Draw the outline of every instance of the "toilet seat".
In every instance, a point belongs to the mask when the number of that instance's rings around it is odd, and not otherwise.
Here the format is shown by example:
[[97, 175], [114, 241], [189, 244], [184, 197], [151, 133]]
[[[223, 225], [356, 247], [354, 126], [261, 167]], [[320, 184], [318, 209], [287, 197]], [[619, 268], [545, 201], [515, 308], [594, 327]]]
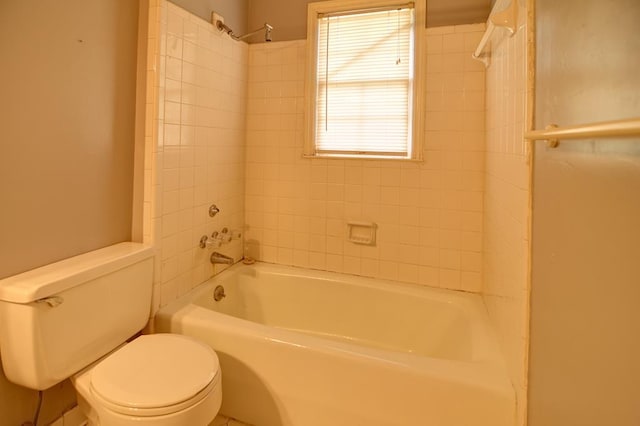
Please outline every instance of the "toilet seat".
[[219, 361], [214, 351], [204, 344], [187, 336], [172, 334], [156, 334], [141, 336], [119, 349], [94, 367], [91, 376], [90, 389], [92, 394], [105, 408], [121, 414], [144, 417], [170, 414], [194, 405], [214, 391], [220, 382]]

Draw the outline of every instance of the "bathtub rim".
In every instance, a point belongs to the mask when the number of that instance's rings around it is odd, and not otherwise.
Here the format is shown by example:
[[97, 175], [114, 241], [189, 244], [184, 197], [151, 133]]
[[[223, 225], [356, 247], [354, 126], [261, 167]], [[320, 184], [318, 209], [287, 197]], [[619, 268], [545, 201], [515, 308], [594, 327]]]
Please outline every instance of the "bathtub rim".
[[287, 341], [287, 337], [310, 339], [310, 342], [319, 342], [340, 351], [353, 352], [353, 347], [360, 347], [361, 345], [314, 336], [290, 329], [273, 326], [222, 313], [208, 308], [198, 303], [198, 299], [203, 298], [217, 286], [235, 274], [241, 273], [242, 270], [254, 270], [265, 273], [288, 276], [312, 277], [339, 283], [343, 285], [379, 289], [424, 298], [455, 305], [471, 316], [470, 321], [473, 357], [468, 360], [458, 360], [430, 357], [409, 352], [396, 351], [367, 347], [367, 350], [373, 351], [382, 359], [387, 359], [384, 355], [394, 354], [390, 358], [402, 359], [404, 363], [411, 364], [419, 363], [420, 357], [435, 361], [466, 363], [476, 365], [485, 365], [493, 370], [506, 374], [506, 363], [500, 350], [496, 334], [491, 325], [486, 306], [481, 296], [475, 293], [438, 288], [367, 277], [261, 262], [257, 262], [249, 265], [238, 262], [200, 284], [184, 295], [162, 307], [156, 313], [155, 317], [176, 314], [181, 308], [190, 306], [214, 313], [229, 327], [229, 321], [223, 319], [228, 318], [245, 326], [257, 331], [262, 335], [272, 337], [277, 340]]

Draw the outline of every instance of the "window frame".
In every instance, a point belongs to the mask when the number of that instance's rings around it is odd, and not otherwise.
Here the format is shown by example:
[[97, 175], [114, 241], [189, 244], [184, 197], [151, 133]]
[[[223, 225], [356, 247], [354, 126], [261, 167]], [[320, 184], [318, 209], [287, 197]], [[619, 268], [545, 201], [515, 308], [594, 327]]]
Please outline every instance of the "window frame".
[[[407, 161], [423, 161], [425, 106], [426, 54], [426, 0], [328, 0], [308, 4], [307, 23], [307, 47], [305, 89], [304, 139], [303, 156], [307, 158], [332, 159], [361, 159]], [[414, 64], [414, 79], [413, 83], [411, 129], [412, 139], [409, 147], [410, 153], [409, 157], [351, 154], [321, 154], [316, 151], [316, 114], [318, 81], [317, 76], [318, 46], [318, 16], [337, 13], [362, 12], [379, 8], [385, 8], [405, 5], [413, 3], [415, 19], [413, 60]]]

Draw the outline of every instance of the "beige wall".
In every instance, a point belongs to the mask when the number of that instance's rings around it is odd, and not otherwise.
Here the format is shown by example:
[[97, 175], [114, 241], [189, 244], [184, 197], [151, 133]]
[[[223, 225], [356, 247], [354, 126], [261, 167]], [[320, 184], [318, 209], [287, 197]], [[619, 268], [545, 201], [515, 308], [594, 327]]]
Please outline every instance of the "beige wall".
[[214, 11], [224, 17], [225, 23], [233, 29], [235, 34], [239, 35], [247, 32], [248, 0], [172, 0], [173, 3], [186, 10], [205, 21], [210, 22], [212, 12]]
[[[209, 259], [212, 249], [201, 249], [198, 245], [201, 236], [223, 229], [242, 229], [244, 217], [244, 138], [248, 61], [248, 45], [234, 41], [219, 32], [208, 22], [171, 3], [161, 0], [152, 0], [149, 21], [149, 76], [147, 84], [147, 115], [154, 118], [147, 121], [146, 138], [144, 221], [144, 241], [154, 244], [156, 250], [153, 310], [168, 303], [223, 269], [222, 265], [211, 266]], [[216, 250], [237, 260], [242, 258], [242, 240], [235, 240]], [[208, 208], [214, 202], [221, 211], [212, 219], [208, 214]]]
[[[543, 145], [536, 149], [534, 210], [530, 372], [529, 426], [558, 426], [572, 424], [595, 426], [614, 424], [618, 426], [634, 426], [640, 423], [639, 359], [640, 355], [640, 288], [638, 284], [640, 251], [638, 247], [640, 207], [640, 151], [629, 152], [619, 144], [598, 142], [598, 148], [609, 152], [586, 152], [576, 145], [559, 148], [550, 153]], [[571, 144], [589, 144], [575, 141]]]
[[2, 199], [0, 214], [0, 277], [4, 277], [64, 258], [131, 238], [133, 162], [138, 2], [120, 1], [85, 2], [77, 0], [61, 3], [54, 1], [16, 1], [0, 1], [0, 51], [5, 59], [0, 70], [2, 101], [0, 120], [2, 151], [0, 158], [0, 192]]
[[[91, 2], [17, 1], [0, 1], [0, 51], [5, 59], [0, 70], [0, 90], [3, 96], [0, 111], [1, 144], [0, 165], [0, 277], [4, 277], [67, 257], [131, 238], [136, 67], [138, 3], [124, 0]], [[14, 425], [33, 419], [38, 393], [9, 383], [0, 373], [0, 424]], [[75, 394], [68, 380], [45, 391], [40, 423], [51, 422], [75, 404]]]
[[[477, 292], [481, 290], [482, 211], [484, 168], [484, 66], [469, 56], [483, 34], [484, 24], [427, 29], [427, 87], [425, 147], [424, 162], [302, 159], [305, 41], [263, 43], [250, 45], [248, 108], [247, 115], [246, 196], [247, 254], [264, 261]], [[346, 240], [347, 220], [374, 221], [378, 226], [377, 246], [373, 247], [357, 245]]]
[[[33, 421], [36, 410], [38, 400], [38, 396], [37, 392], [14, 384], [7, 380], [4, 374], [0, 374], [0, 425], [5, 426], [22, 425], [24, 422]], [[39, 417], [39, 424], [48, 424], [62, 416], [63, 413], [68, 411], [76, 405], [76, 399], [75, 390], [70, 381], [67, 380], [44, 391], [43, 396], [43, 401]]]
[[458, 0], [454, 1], [448, 0], [427, 0], [427, 27], [435, 27], [473, 23], [486, 21], [490, 12], [492, 3], [496, 0]]
[[526, 9], [523, 3], [518, 11], [519, 23], [517, 32], [511, 39], [500, 29], [493, 34], [490, 64], [487, 73], [487, 132], [485, 174], [483, 264], [483, 296], [491, 319], [499, 338], [503, 353], [517, 397], [517, 426], [524, 425], [526, 413], [526, 362], [528, 333], [529, 203], [530, 189], [528, 147], [523, 138], [525, 128], [527, 92], [526, 77], [527, 41]]
[[[281, 41], [306, 39], [307, 4], [313, 0], [248, 0], [248, 29], [259, 28], [266, 21], [275, 27], [272, 35], [274, 41]], [[428, 0], [427, 5], [427, 27], [435, 27], [478, 23], [486, 21], [490, 8], [490, 0], [458, 0], [454, 2], [449, 0]], [[258, 35], [248, 41], [253, 42], [262, 42]]]
[[[551, 149], [538, 141], [535, 152], [533, 214], [529, 426], [556, 426], [572, 424], [584, 426], [616, 425], [627, 426], [640, 424], [640, 365], [640, 287], [637, 282], [640, 275], [640, 225], [640, 138], [620, 141], [602, 139], [561, 142], [559, 149]], [[537, 0], [537, 36], [536, 127], [542, 128], [551, 122], [564, 125], [638, 116], [640, 109], [639, 37], [635, 36], [640, 18], [640, 3], [634, 0], [618, 0], [614, 2]]]
[[[306, 39], [307, 4], [311, 2], [310, 0], [248, 0], [248, 28], [258, 28], [266, 22], [270, 24], [275, 28], [272, 35], [274, 41], [281, 41]], [[250, 38], [251, 42], [262, 42], [258, 36]]]

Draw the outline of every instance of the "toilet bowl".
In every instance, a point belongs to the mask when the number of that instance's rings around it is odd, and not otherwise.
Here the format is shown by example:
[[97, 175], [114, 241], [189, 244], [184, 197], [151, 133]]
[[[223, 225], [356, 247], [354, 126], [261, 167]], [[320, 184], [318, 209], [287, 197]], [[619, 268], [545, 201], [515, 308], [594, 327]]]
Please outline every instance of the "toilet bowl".
[[205, 426], [213, 420], [221, 405], [221, 376], [218, 359], [214, 351], [202, 343], [187, 336], [171, 334], [143, 335], [122, 346], [70, 378], [78, 394], [79, 406], [89, 421], [89, 425], [110, 426], [151, 425], [158, 426]]

